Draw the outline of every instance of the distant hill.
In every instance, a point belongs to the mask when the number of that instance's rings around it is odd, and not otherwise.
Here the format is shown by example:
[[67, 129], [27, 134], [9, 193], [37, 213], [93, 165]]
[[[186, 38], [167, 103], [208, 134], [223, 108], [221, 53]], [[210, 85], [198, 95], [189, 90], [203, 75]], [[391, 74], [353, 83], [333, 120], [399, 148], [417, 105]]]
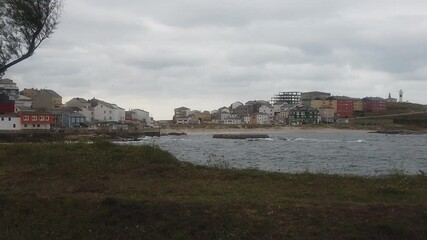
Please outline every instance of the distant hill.
[[427, 109], [427, 105], [424, 105], [412, 103], [388, 103], [387, 105], [387, 109], [386, 114], [406, 113], [411, 112], [415, 112], [426, 111]]
[[[368, 117], [369, 116], [384, 116], [384, 119], [392, 119], [394, 124], [400, 125], [405, 128], [412, 128], [416, 129], [419, 128], [423, 128], [423, 129], [427, 128], [427, 105], [418, 104], [412, 103], [387, 103], [387, 111], [379, 113], [367, 113], [363, 114]], [[403, 115], [397, 115], [401, 113]]]

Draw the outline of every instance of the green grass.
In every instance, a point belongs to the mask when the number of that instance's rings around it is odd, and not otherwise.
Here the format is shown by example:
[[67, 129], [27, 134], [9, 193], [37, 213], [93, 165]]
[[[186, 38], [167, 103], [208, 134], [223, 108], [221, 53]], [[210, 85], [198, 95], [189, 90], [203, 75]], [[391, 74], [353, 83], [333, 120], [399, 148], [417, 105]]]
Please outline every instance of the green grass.
[[75, 144], [0, 144], [0, 239], [314, 239], [424, 239], [427, 234], [427, 176], [407, 176], [397, 173], [383, 177], [366, 177], [303, 173], [297, 174], [270, 173], [253, 169], [242, 170], [226, 169], [222, 166], [210, 168], [177, 161], [172, 155], [152, 146], [121, 146], [102, 141], [96, 141], [92, 144], [79, 143]]

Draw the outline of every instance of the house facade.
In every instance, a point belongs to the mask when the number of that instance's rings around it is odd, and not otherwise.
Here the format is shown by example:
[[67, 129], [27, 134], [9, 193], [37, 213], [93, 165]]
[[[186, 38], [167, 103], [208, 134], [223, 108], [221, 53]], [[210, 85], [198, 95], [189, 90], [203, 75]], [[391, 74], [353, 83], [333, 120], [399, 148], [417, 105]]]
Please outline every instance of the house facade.
[[76, 107], [66, 107], [60, 110], [54, 111], [53, 110], [53, 114], [55, 119], [54, 126], [58, 127], [67, 128], [74, 128], [87, 127], [87, 121], [86, 116], [81, 113], [80, 114], [80, 109]]
[[113, 104], [97, 99], [94, 98], [88, 101], [91, 103], [91, 121], [106, 122], [124, 122], [125, 120], [125, 109], [121, 108], [114, 104]]
[[4, 114], [13, 113], [15, 112], [15, 104], [14, 100], [11, 100], [9, 96], [4, 93], [0, 93], [0, 114]]
[[196, 119], [194, 119], [190, 116], [188, 117], [180, 118], [176, 118], [175, 121], [175, 123], [180, 125], [185, 124], [183, 125], [188, 124], [200, 124], [200, 120]]
[[[60, 109], [62, 106], [62, 97], [54, 91], [53, 90], [45, 89], [38, 90], [33, 88], [30, 92], [32, 93], [28, 95], [28, 96], [24, 94], [23, 95], [31, 98], [32, 100], [32, 107], [36, 109], [44, 109], [49, 111], [56, 110]], [[34, 95], [32, 95], [33, 91], [37, 92], [36, 93], [35, 97]]]
[[11, 98], [9, 99], [14, 101], [18, 100], [19, 94], [19, 88], [18, 88], [16, 83], [12, 82], [14, 81], [9, 79], [4, 78], [6, 79], [0, 79], [0, 95], [1, 93], [5, 94]]
[[48, 112], [19, 112], [18, 114], [20, 118], [21, 125], [21, 129], [24, 130], [50, 130], [51, 126], [54, 122], [54, 118], [52, 113]]
[[348, 118], [353, 116], [354, 110], [354, 101], [352, 98], [343, 96], [336, 96], [338, 97], [333, 97], [336, 101], [336, 107], [337, 105], [336, 112], [337, 117], [342, 118]]
[[387, 103], [385, 99], [377, 97], [367, 97], [362, 99], [364, 103], [364, 111], [367, 112], [383, 112], [387, 110]]
[[149, 112], [139, 109], [133, 109], [131, 110], [126, 112], [126, 120], [135, 121], [137, 121], [141, 123], [146, 126], [152, 126], [151, 117], [150, 119]]
[[202, 111], [204, 112], [193, 113], [192, 116], [193, 119], [197, 119], [202, 123], [211, 122], [212, 120], [212, 116], [210, 112], [208, 111]]
[[5, 115], [0, 115], [0, 131], [17, 131], [22, 129], [21, 124], [21, 119], [19, 115], [15, 114], [3, 114]]
[[[173, 118], [176, 124], [188, 124], [188, 121], [183, 119], [188, 119], [189, 115], [190, 117], [191, 109], [184, 107], [174, 108], [174, 114]], [[187, 123], [183, 123], [183, 122], [187, 122]]]
[[314, 106], [312, 106], [312, 100], [317, 99], [325, 99], [331, 97], [331, 93], [316, 91], [313, 91], [309, 92], [303, 92], [301, 95], [301, 100], [304, 106], [309, 107], [313, 107], [314, 109]]
[[25, 109], [30, 109], [32, 106], [32, 99], [23, 95], [20, 95], [17, 101], [15, 101], [15, 112], [17, 112], [21, 111]]
[[256, 113], [254, 114], [253, 114], [251, 123], [264, 125], [267, 124], [271, 124], [270, 117], [270, 115], [266, 113]]
[[243, 105], [244, 104], [238, 101], [236, 102], [235, 102], [230, 105], [230, 109], [232, 110], [237, 108], [238, 107]]
[[242, 118], [246, 116], [249, 116], [249, 112], [248, 108], [250, 108], [246, 105], [242, 105], [237, 107], [233, 109], [232, 108], [232, 113], [237, 115]]
[[312, 108], [310, 107], [298, 106], [289, 111], [289, 124], [293, 125], [306, 124], [313, 123], [317, 123], [319, 118], [319, 114], [317, 109]]
[[323, 106], [318, 109], [320, 117], [320, 121], [324, 123], [331, 123], [335, 122], [335, 113], [333, 108], [329, 106]]
[[242, 124], [242, 119], [240, 118], [226, 118], [228, 119], [224, 119], [223, 122], [226, 125], [235, 125]]
[[363, 112], [364, 110], [364, 104], [362, 99], [357, 98], [353, 98], [354, 104], [354, 111], [357, 112]]

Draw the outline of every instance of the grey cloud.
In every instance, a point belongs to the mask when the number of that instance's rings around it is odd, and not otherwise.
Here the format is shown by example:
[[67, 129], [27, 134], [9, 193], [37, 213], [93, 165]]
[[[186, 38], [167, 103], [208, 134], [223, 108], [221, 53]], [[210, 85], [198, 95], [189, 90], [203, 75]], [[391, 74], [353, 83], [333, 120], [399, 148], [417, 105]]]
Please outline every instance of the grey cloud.
[[181, 105], [206, 109], [227, 105], [236, 100], [268, 99], [278, 91], [295, 90], [305, 91], [318, 90], [358, 97], [379, 95], [385, 97], [389, 92], [410, 82], [406, 91], [420, 94], [418, 89], [427, 88], [427, 49], [424, 45], [427, 40], [427, 2], [386, 0], [372, 1], [340, 1], [336, 0], [318, 1], [303, 0], [281, 1], [277, 0], [217, 1], [187, 0], [167, 1], [163, 0], [153, 1], [129, 0], [122, 1], [104, 0], [66, 0], [65, 12], [55, 33], [36, 53], [33, 57], [9, 70], [6, 77], [14, 78], [20, 83], [20, 87], [46, 87], [55, 89], [64, 96], [98, 97], [107, 101], [113, 101], [125, 108], [140, 107], [152, 112], [155, 118], [170, 118], [174, 107]]

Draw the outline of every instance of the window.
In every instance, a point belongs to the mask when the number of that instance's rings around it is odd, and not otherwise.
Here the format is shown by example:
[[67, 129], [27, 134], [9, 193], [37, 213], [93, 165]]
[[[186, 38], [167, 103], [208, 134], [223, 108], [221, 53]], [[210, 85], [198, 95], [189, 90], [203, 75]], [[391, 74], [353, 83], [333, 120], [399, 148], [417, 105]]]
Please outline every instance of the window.
[[106, 111], [104, 109], [104, 114], [106, 114]]
[[109, 113], [111, 114], [112, 112], [110, 109]]
[[13, 128], [16, 128], [16, 124], [13, 124]]
[[71, 118], [71, 122], [74, 123], [76, 122], [76, 118]]
[[40, 128], [40, 124], [38, 124], [37, 127]]
[[46, 121], [49, 121], [49, 116], [45, 116]]
[[4, 117], [3, 118], [2, 116], [1, 121], [4, 121]]
[[112, 120], [112, 117], [110, 115], [109, 119]]
[[25, 121], [29, 121], [29, 116], [28, 115], [24, 115], [23, 120]]
[[37, 121], [37, 116], [32, 116], [32, 121]]
[[43, 116], [39, 116], [39, 120], [42, 121], [44, 121], [45, 117]]
[[24, 128], [27, 128], [27, 124], [24, 124]]
[[35, 126], [37, 125], [33, 124], [33, 128], [37, 127]]
[[11, 121], [11, 117], [10, 118], [9, 116], [8, 121]]

